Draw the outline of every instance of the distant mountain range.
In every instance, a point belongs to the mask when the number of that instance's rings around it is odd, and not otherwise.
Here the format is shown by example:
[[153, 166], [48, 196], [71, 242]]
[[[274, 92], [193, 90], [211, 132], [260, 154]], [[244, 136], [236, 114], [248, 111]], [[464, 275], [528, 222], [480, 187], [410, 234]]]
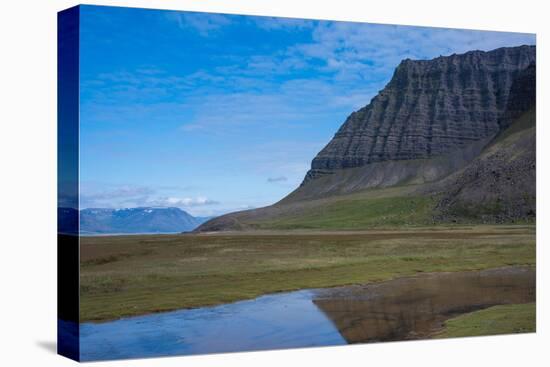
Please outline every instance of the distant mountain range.
[[[116, 209], [104, 208], [88, 208], [80, 211], [80, 234], [124, 234], [147, 233], [173, 233], [190, 231], [212, 217], [195, 217], [181, 209], [174, 207], [139, 207], [135, 208]], [[66, 208], [58, 208], [59, 233], [75, 232], [77, 217], [77, 213], [76, 209]]]

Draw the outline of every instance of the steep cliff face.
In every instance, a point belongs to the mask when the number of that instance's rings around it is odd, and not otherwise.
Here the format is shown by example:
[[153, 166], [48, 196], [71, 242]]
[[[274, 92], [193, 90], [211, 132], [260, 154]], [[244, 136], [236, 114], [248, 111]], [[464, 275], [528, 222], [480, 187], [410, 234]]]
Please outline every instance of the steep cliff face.
[[441, 192], [440, 199], [434, 211], [436, 220], [440, 222], [449, 222], [453, 221], [466, 222], [479, 221], [491, 223], [510, 222], [528, 222], [533, 221], [536, 215], [536, 161], [535, 146], [536, 142], [535, 125], [535, 113], [534, 108], [522, 116], [510, 127], [511, 131], [496, 143], [487, 148], [484, 152], [464, 169], [457, 173], [450, 176], [441, 183], [444, 188]]
[[512, 87], [506, 111], [501, 123], [505, 127], [486, 148], [483, 152], [466, 167], [436, 184], [423, 189], [425, 193], [436, 194], [440, 193], [440, 198], [436, 208], [436, 218], [440, 221], [460, 221], [473, 219], [488, 222], [533, 221], [536, 215], [536, 76], [535, 65], [533, 64], [517, 77]]
[[475, 158], [480, 154], [483, 149], [490, 141], [491, 137], [473, 142], [462, 148], [452, 150], [444, 154], [427, 159], [391, 160], [371, 163], [364, 166], [335, 170], [328, 174], [320, 176], [299, 187], [278, 203], [288, 203], [337, 195], [344, 195], [363, 190], [375, 188], [385, 188], [400, 185], [417, 185], [436, 181], [464, 168]]
[[499, 123], [501, 130], [503, 130], [510, 126], [514, 121], [530, 109], [536, 105], [536, 66], [533, 61], [528, 67], [518, 74], [511, 87], [505, 113]]
[[363, 167], [376, 162], [427, 159], [466, 147], [472, 143], [492, 136], [499, 132], [512, 84], [519, 73], [535, 61], [535, 46], [522, 46], [511, 48], [502, 48], [489, 52], [475, 51], [428, 60], [404, 60], [397, 68], [391, 81], [367, 106], [351, 114], [326, 147], [313, 159], [311, 169], [306, 175], [303, 185], [316, 178], [348, 168]]

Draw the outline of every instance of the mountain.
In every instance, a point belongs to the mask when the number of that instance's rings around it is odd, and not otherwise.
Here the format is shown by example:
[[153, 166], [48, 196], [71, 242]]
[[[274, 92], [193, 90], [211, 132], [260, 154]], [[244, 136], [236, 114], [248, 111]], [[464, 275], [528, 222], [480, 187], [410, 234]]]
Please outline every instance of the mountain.
[[466, 167], [435, 185], [426, 189], [433, 193], [438, 192], [437, 187], [441, 187], [440, 194], [441, 198], [437, 205], [438, 219], [446, 221], [458, 221], [467, 218], [475, 218], [482, 221], [504, 222], [522, 220], [534, 220], [536, 211], [536, 67], [532, 64], [516, 78], [511, 89], [506, 111], [501, 122], [503, 129], [475, 160]]
[[[475, 51], [427, 60], [405, 60], [401, 62], [387, 86], [367, 105], [349, 116], [330, 142], [315, 157], [301, 187], [290, 199], [309, 198], [327, 194], [351, 192], [360, 188], [385, 187], [403, 183], [420, 183], [437, 180], [462, 167], [479, 154], [484, 145], [502, 128], [500, 122], [505, 112], [512, 83], [522, 70], [535, 62], [536, 51], [534, 45], [509, 48], [500, 48], [489, 52]], [[327, 183], [321, 182], [308, 187], [308, 183], [317, 178], [334, 174], [338, 175]], [[362, 169], [350, 171], [346, 169], [357, 167]]]
[[427, 60], [405, 60], [401, 62], [387, 86], [364, 107], [349, 116], [330, 142], [316, 156], [300, 187], [272, 206], [220, 216], [201, 225], [196, 231], [242, 230], [264, 228], [362, 228], [372, 226], [420, 224], [461, 221], [480, 222], [508, 222], [533, 220], [535, 197], [535, 46], [522, 46], [488, 51], [475, 51]]
[[193, 230], [204, 221], [211, 218], [196, 218], [181, 209], [172, 207], [140, 207], [136, 208], [118, 209], [96, 208], [91, 208], [80, 210], [80, 233], [85, 234], [111, 234], [134, 233], [173, 233]]
[[535, 61], [535, 49], [533, 45], [513, 48], [502, 48], [489, 52], [475, 51], [428, 60], [405, 60], [401, 62], [387, 86], [366, 106], [351, 114], [329, 143], [313, 160], [311, 168], [304, 182], [337, 169], [365, 166], [370, 163], [393, 160], [425, 159], [443, 154], [493, 135], [500, 130], [499, 121], [505, 110], [512, 83], [519, 72]]

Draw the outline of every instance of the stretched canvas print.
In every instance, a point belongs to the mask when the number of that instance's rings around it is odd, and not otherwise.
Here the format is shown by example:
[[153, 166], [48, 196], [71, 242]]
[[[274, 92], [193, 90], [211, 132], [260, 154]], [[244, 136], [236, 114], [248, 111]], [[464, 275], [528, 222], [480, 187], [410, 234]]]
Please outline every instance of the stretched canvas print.
[[58, 56], [59, 117], [58, 270], [59, 288], [58, 353], [82, 361], [215, 353], [530, 332], [535, 332], [535, 234], [536, 202], [535, 159], [536, 42], [534, 34], [250, 16], [81, 5], [59, 13]]

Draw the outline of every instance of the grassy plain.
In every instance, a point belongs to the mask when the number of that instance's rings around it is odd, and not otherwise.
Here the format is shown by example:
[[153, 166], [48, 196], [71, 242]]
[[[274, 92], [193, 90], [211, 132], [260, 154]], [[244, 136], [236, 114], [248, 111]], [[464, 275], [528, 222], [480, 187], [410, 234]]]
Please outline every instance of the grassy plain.
[[419, 227], [412, 229], [353, 231], [257, 231], [236, 233], [87, 237], [81, 238], [81, 321], [100, 321], [141, 314], [218, 304], [256, 297], [262, 294], [307, 288], [326, 287], [373, 282], [424, 272], [455, 271], [483, 269], [512, 265], [535, 265], [535, 226], [488, 226], [478, 225], [469, 227]]

